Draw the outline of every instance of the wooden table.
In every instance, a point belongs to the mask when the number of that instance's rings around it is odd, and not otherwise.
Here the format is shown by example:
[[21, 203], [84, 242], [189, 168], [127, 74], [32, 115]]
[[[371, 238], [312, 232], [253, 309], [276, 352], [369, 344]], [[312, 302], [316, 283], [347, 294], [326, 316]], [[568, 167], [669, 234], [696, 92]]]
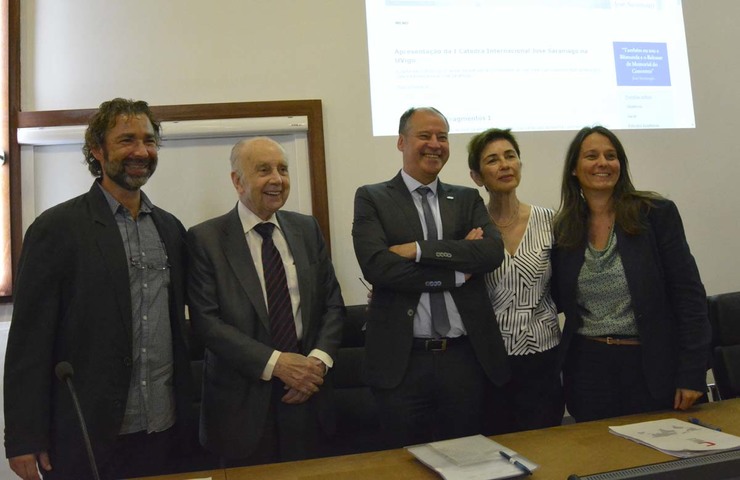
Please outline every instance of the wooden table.
[[[698, 405], [688, 412], [669, 411], [629, 416], [491, 437], [496, 441], [518, 452], [540, 465], [531, 479], [564, 480], [571, 474], [584, 475], [674, 460], [676, 458], [609, 433], [607, 427], [665, 418], [676, 418], [684, 420], [693, 415], [701, 420], [721, 427], [726, 432], [740, 436], [740, 398]], [[383, 451], [286, 463], [272, 464], [196, 473], [156, 477], [157, 480], [181, 480], [210, 477], [214, 480], [244, 480], [251, 479], [288, 480], [372, 480], [383, 479], [398, 480], [421, 479], [437, 480], [441, 478], [415, 459], [412, 455], [403, 449]]]

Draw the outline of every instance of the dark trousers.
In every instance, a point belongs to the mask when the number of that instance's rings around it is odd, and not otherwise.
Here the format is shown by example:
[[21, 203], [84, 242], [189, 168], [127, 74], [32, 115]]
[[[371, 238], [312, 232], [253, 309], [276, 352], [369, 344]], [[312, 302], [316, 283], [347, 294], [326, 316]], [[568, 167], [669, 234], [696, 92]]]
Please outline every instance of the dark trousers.
[[492, 435], [557, 426], [562, 423], [564, 411], [564, 399], [558, 357], [558, 347], [545, 351], [526, 355], [510, 356], [508, 358], [512, 374], [511, 380], [501, 387], [491, 385], [487, 393], [486, 408], [486, 435]]
[[225, 468], [299, 460], [320, 456], [322, 443], [326, 440], [321, 430], [313, 402], [313, 398], [302, 404], [291, 405], [283, 403], [280, 399], [287, 393], [282, 382], [276, 378], [272, 380], [273, 387], [270, 406], [267, 415], [264, 431], [256, 449], [251, 455], [241, 458], [221, 458], [221, 466]]
[[[162, 432], [150, 433], [140, 432], [118, 436], [113, 447], [111, 454], [106, 458], [96, 458], [98, 465], [98, 471], [101, 479], [114, 480], [128, 478], [159, 475], [176, 470], [176, 463], [173, 459], [173, 445], [175, 440], [174, 427]], [[79, 465], [76, 472], [65, 472], [54, 470], [43, 475], [45, 479], [58, 480], [77, 480], [93, 478], [89, 464], [86, 460], [84, 465]], [[52, 468], [55, 463], [52, 459]]]
[[641, 354], [641, 346], [617, 345], [608, 345], [575, 335], [571, 341], [563, 373], [567, 409], [577, 422], [587, 421], [671, 408], [673, 404], [673, 398], [655, 399], [650, 392], [644, 375]]
[[400, 385], [392, 389], [372, 388], [379, 410], [381, 423], [387, 448], [396, 448], [409, 445], [472, 435], [482, 432], [483, 398], [488, 381], [468, 340], [458, 341], [446, 351], [440, 352], [412, 350], [406, 373]]

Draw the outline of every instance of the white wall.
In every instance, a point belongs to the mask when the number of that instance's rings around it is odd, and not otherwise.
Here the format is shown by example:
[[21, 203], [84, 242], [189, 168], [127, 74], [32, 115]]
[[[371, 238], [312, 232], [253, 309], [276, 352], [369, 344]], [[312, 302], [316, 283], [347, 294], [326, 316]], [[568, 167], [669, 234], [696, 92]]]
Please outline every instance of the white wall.
[[[366, 301], [351, 243], [352, 203], [357, 186], [390, 178], [400, 168], [401, 160], [393, 137], [371, 137], [364, 3], [359, 0], [67, 0], [23, 0], [22, 5], [22, 110], [87, 109], [115, 96], [147, 100], [151, 105], [319, 98], [323, 101], [330, 217], [334, 260], [348, 305]], [[660, 130], [620, 132], [632, 163], [632, 173], [637, 187], [659, 191], [679, 203], [690, 242], [709, 294], [740, 289], [739, 261], [733, 250], [740, 232], [736, 206], [740, 198], [736, 182], [740, 173], [735, 144], [740, 106], [740, 68], [735, 49], [740, 40], [735, 24], [740, 17], [740, 3], [735, 0], [683, 0], [697, 124], [694, 130]], [[561, 167], [565, 150], [574, 132], [541, 132], [519, 134], [525, 166], [521, 199], [557, 208]], [[452, 157], [442, 174], [443, 181], [471, 185], [466, 166], [465, 146], [469, 135], [452, 135]], [[226, 158], [207, 159], [225, 164]]]

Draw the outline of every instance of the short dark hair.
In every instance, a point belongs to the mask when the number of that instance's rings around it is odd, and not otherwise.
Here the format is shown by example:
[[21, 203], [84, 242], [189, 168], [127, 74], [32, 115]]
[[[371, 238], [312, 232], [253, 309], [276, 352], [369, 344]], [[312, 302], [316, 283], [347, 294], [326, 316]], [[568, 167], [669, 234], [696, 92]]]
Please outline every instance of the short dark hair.
[[103, 174], [100, 163], [92, 153], [95, 148], [105, 148], [105, 135], [115, 124], [120, 115], [129, 116], [146, 115], [153, 127], [157, 148], [161, 142], [161, 129], [160, 122], [156, 120], [146, 101], [134, 101], [130, 99], [116, 98], [102, 103], [96, 113], [90, 118], [85, 135], [85, 143], [82, 149], [89, 170], [94, 177], [99, 177]]
[[519, 145], [515, 137], [511, 132], [511, 129], [505, 129], [491, 128], [480, 133], [472, 137], [469, 142], [467, 147], [468, 153], [468, 165], [470, 170], [475, 172], [480, 173], [480, 158], [487, 145], [494, 141], [501, 140], [509, 141], [514, 148], [518, 157], [521, 157]]
[[408, 123], [413, 114], [419, 111], [424, 110], [431, 111], [435, 113], [441, 117], [445, 122], [449, 130], [449, 123], [446, 117], [440, 111], [433, 107], [411, 107], [402, 114], [399, 121], [399, 135], [404, 135], [408, 128]]

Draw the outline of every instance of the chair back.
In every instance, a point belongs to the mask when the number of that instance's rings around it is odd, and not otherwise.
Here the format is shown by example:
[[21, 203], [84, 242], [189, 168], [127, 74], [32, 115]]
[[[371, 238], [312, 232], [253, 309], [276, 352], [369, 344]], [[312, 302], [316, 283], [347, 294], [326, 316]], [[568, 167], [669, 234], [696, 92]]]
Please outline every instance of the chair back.
[[708, 297], [708, 312], [713, 334], [713, 346], [719, 345], [723, 346], [740, 344], [740, 291], [713, 295]]
[[712, 338], [713, 356], [712, 368], [717, 388], [722, 399], [740, 397], [740, 292], [729, 292], [708, 297], [708, 314], [712, 329]]

